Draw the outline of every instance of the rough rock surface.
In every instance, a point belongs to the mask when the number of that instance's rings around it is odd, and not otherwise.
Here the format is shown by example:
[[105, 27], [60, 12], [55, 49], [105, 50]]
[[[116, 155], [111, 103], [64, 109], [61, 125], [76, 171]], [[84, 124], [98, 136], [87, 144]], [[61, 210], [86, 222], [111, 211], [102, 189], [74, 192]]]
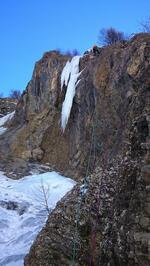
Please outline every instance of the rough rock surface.
[[[130, 42], [122, 42], [114, 45], [99, 49], [99, 53], [90, 52], [85, 54], [80, 61], [80, 71], [82, 71], [73, 104], [68, 124], [64, 134], [61, 131], [60, 124], [61, 110], [66, 88], [60, 89], [60, 75], [65, 64], [69, 58], [54, 51], [45, 54], [41, 60], [36, 64], [32, 79], [29, 83], [17, 106], [16, 113], [6, 134], [0, 137], [0, 162], [27, 171], [30, 162], [38, 161], [42, 163], [48, 162], [57, 170], [74, 177], [80, 181], [76, 188], [60, 202], [49, 218], [46, 225], [37, 238], [25, 260], [25, 266], [75, 265], [130, 266], [149, 266], [150, 256], [150, 163], [149, 159], [150, 101], [150, 34], [141, 34], [136, 36]], [[93, 172], [89, 179], [88, 190], [82, 198], [80, 193], [81, 177], [86, 176]], [[73, 248], [75, 244], [74, 255], [75, 262], [73, 265]]]
[[[0, 144], [1, 151], [5, 150], [5, 157], [12, 155], [20, 159], [33, 161], [48, 162], [52, 164], [56, 170], [60, 171], [66, 174], [78, 177], [85, 174], [88, 163], [89, 154], [93, 132], [95, 137], [93, 146], [94, 154], [90, 167], [92, 171], [100, 157], [108, 157], [112, 158], [121, 152], [121, 148], [124, 148], [124, 141], [126, 140], [127, 128], [126, 117], [129, 115], [131, 106], [138, 95], [147, 97], [147, 91], [149, 84], [149, 76], [150, 72], [149, 65], [149, 51], [150, 39], [149, 35], [143, 34], [136, 37], [129, 42], [125, 42], [99, 49], [99, 54], [91, 52], [84, 55], [80, 61], [80, 71], [82, 71], [74, 100], [70, 118], [64, 134], [61, 133], [60, 122], [62, 103], [64, 98], [65, 88], [61, 93], [60, 84], [60, 75], [65, 64], [69, 58], [54, 51], [46, 53], [40, 61], [36, 63], [32, 79], [29, 83], [26, 90], [17, 106], [16, 113], [10, 131], [6, 137], [7, 143], [7, 150], [4, 144]], [[139, 106], [139, 113], [141, 112]]]
[[[45, 227], [40, 233], [25, 260], [25, 266], [80, 265], [125, 266], [149, 266], [150, 256], [150, 250], [149, 246], [150, 240], [150, 179], [149, 140], [148, 137], [144, 147], [143, 156], [137, 156], [136, 150], [132, 149], [135, 143], [130, 139], [129, 149], [133, 153], [116, 159], [109, 165], [97, 168], [94, 174], [89, 177], [88, 190], [81, 198], [81, 190], [79, 184], [58, 204], [56, 208], [50, 216]], [[74, 243], [76, 243], [75, 254], [75, 261], [73, 259]], [[144, 143], [138, 143], [143, 146]], [[134, 129], [138, 129], [135, 125]], [[79, 223], [76, 225], [76, 220]]]
[[16, 109], [17, 101], [16, 99], [8, 98], [0, 98], [0, 117], [4, 117], [3, 116], [8, 114], [8, 113], [12, 112]]
[[[84, 195], [80, 187], [81, 182], [60, 202], [50, 216], [45, 226], [37, 238], [25, 260], [26, 266], [88, 265], [115, 266], [150, 266], [150, 260], [150, 145], [150, 139], [149, 135], [150, 125], [150, 35], [141, 34], [133, 38], [130, 42], [126, 42], [100, 49], [100, 54], [95, 56], [92, 52], [83, 57], [79, 68], [84, 69], [77, 91], [69, 123], [65, 135], [61, 137], [70, 142], [73, 147], [69, 147], [68, 166], [71, 159], [76, 168], [81, 167], [89, 173], [95, 166], [97, 168], [89, 178], [87, 191]], [[48, 134], [51, 134], [49, 129], [41, 147], [46, 147], [44, 141], [48, 144]], [[58, 128], [58, 122], [53, 129], [53, 136], [59, 136], [54, 134]], [[44, 154], [44, 158], [48, 159], [48, 155]], [[53, 146], [49, 146], [49, 153]]]

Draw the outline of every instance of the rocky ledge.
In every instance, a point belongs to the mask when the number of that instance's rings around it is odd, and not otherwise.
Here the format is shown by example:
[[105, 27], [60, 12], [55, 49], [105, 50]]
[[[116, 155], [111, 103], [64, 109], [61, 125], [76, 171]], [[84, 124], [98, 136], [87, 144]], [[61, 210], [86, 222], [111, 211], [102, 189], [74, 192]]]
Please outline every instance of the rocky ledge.
[[12, 112], [16, 109], [17, 101], [16, 99], [8, 98], [0, 98], [0, 117], [4, 117], [3, 116], [8, 114], [8, 113]]

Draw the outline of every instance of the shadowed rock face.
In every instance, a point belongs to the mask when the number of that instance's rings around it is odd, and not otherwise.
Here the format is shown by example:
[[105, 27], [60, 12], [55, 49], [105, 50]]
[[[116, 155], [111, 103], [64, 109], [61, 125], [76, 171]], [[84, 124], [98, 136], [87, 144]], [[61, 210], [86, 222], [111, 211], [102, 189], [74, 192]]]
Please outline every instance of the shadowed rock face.
[[[72, 265], [73, 259], [74, 241], [76, 241], [76, 255], [74, 265], [78, 265], [85, 266], [89, 265], [116, 266], [148, 266], [150, 258], [149, 244], [150, 238], [150, 220], [149, 211], [145, 209], [149, 201], [150, 192], [144, 181], [144, 176], [141, 172], [138, 160], [125, 157], [113, 162], [113, 166], [103, 169], [98, 167], [94, 174], [90, 176], [88, 190], [82, 201], [80, 212], [80, 217], [76, 233], [76, 220], [80, 198], [79, 186], [76, 186], [57, 206], [50, 216], [45, 226], [37, 238], [30, 250], [29, 254], [25, 259], [25, 266], [31, 266]], [[144, 166], [148, 165], [145, 161]]]
[[[80, 199], [80, 185], [82, 181], [68, 194], [63, 199], [49, 217], [48, 221], [31, 248], [29, 255], [25, 259], [25, 266], [72, 265], [73, 247], [76, 240], [76, 253], [74, 266], [94, 265], [109, 266], [149, 266], [150, 258], [150, 159], [150, 140], [149, 136], [150, 124], [150, 40], [150, 36], [146, 34], [136, 35], [130, 42], [121, 43], [100, 49], [100, 54], [95, 55], [91, 52], [83, 57], [80, 62], [80, 70], [83, 70], [74, 101], [68, 125], [64, 135], [61, 134], [59, 125], [61, 105], [63, 97], [58, 89], [57, 101], [53, 123], [47, 127], [40, 144], [43, 154], [41, 160], [52, 162], [61, 170], [78, 176], [86, 172], [89, 158], [90, 158], [90, 166], [88, 173], [95, 168], [94, 172], [89, 178], [88, 190], [82, 199], [80, 207], [78, 224], [76, 232], [76, 219], [78, 212]], [[60, 76], [57, 86], [60, 87]]]
[[[91, 158], [90, 171], [92, 171], [98, 162], [103, 160], [107, 157], [112, 158], [122, 151], [128, 133], [128, 129], [132, 122], [129, 116], [132, 116], [131, 111], [131, 106], [139, 94], [141, 100], [137, 109], [140, 116], [147, 100], [148, 88], [150, 84], [149, 76], [150, 72], [149, 65], [149, 51], [150, 39], [149, 35], [144, 34], [136, 37], [131, 41], [99, 49], [99, 54], [88, 53], [83, 56], [80, 61], [80, 71], [82, 71], [73, 104], [68, 124], [64, 134], [62, 134], [60, 126], [61, 110], [65, 92], [65, 86], [62, 93], [60, 87], [60, 78], [62, 70], [69, 57], [61, 55], [54, 51], [46, 53], [40, 61], [36, 63], [32, 78], [28, 85], [17, 106], [16, 114], [10, 129], [6, 136], [3, 136], [3, 144], [0, 143], [1, 150], [5, 149], [5, 158], [9, 153], [9, 159], [12, 155], [23, 160], [28, 160], [45, 162], [49, 162], [56, 170], [75, 177], [78, 177], [85, 174], [88, 163], [89, 154], [91, 149], [93, 154]], [[91, 146], [91, 141], [94, 131], [94, 145]], [[7, 152], [5, 148], [5, 139], [7, 139]]]

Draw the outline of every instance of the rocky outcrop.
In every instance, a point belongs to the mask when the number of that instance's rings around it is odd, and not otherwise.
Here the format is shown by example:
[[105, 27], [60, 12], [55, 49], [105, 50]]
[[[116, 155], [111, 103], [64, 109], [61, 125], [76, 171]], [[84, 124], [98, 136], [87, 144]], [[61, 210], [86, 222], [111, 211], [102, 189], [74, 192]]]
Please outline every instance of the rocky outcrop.
[[[81, 80], [78, 86], [69, 122], [64, 137], [67, 144], [72, 143], [67, 154], [68, 170], [71, 163], [84, 174], [87, 169], [87, 175], [93, 168], [97, 169], [89, 177], [85, 190], [81, 186], [83, 179], [76, 186], [57, 206], [50, 216], [45, 226], [37, 238], [25, 260], [25, 266], [75, 265], [130, 266], [149, 266], [150, 256], [150, 205], [149, 201], [150, 195], [150, 150], [150, 139], [149, 135], [150, 127], [150, 108], [149, 104], [150, 94], [149, 90], [150, 84], [150, 35], [142, 34], [134, 37], [130, 42], [125, 42], [99, 49], [101, 54], [95, 55], [91, 52], [83, 57], [80, 62], [80, 70], [84, 69], [81, 76]], [[50, 130], [48, 130], [42, 143], [43, 150], [49, 138]], [[57, 140], [56, 127], [58, 131], [58, 122], [52, 130]], [[50, 140], [48, 151], [50, 152], [54, 144]], [[44, 154], [43, 160], [48, 160], [48, 155]], [[61, 108], [61, 94], [59, 104]]]
[[[150, 169], [149, 162], [149, 131], [150, 111], [149, 107], [150, 91], [150, 34], [139, 34], [128, 42], [122, 42], [103, 48], [99, 48], [98, 52], [90, 51], [81, 58], [79, 66], [81, 73], [69, 120], [65, 132], [61, 131], [60, 122], [62, 105], [66, 90], [65, 85], [61, 93], [60, 75], [64, 66], [70, 57], [62, 55], [55, 51], [46, 53], [40, 61], [36, 63], [32, 78], [18, 103], [15, 115], [6, 134], [0, 137], [0, 162], [13, 168], [17, 166], [25, 172], [29, 168], [29, 163], [34, 162], [50, 163], [53, 168], [76, 178], [79, 182], [72, 192], [65, 197], [57, 206], [50, 216], [45, 227], [40, 233], [25, 260], [25, 266], [75, 265], [130, 266], [149, 266], [150, 256], [150, 199], [149, 179]], [[87, 191], [80, 188], [83, 176], [89, 176]]]
[[0, 117], [4, 117], [3, 116], [8, 114], [8, 113], [12, 112], [16, 109], [17, 101], [16, 99], [8, 98], [0, 98]]
[[111, 165], [107, 165], [107, 168], [97, 168], [94, 174], [89, 177], [89, 180], [87, 192], [81, 196], [81, 189], [78, 184], [58, 205], [49, 217], [46, 225], [37, 238], [31, 249], [29, 254], [25, 259], [25, 266], [55, 266], [60, 265], [64, 266], [69, 265], [100, 265], [105, 266], [109, 265], [114, 266], [149, 266], [150, 256], [149, 241], [150, 243], [150, 213], [149, 202], [150, 192], [149, 188], [150, 176], [150, 161], [148, 161], [148, 150], [144, 157], [131, 156], [131, 154], [113, 161]]
[[[17, 106], [15, 117], [12, 124], [12, 138], [9, 133], [8, 153], [5, 149], [5, 158], [7, 153], [23, 160], [49, 162], [58, 171], [77, 177], [85, 174], [88, 163], [90, 148], [94, 154], [91, 160], [90, 167], [92, 171], [99, 160], [103, 160], [107, 157], [112, 158], [123, 150], [128, 132], [127, 118], [130, 114], [131, 105], [138, 94], [147, 98], [147, 89], [149, 86], [149, 49], [150, 39], [149, 35], [139, 35], [129, 42], [125, 42], [99, 49], [99, 53], [90, 52], [85, 54], [80, 60], [80, 81], [77, 87], [72, 109], [68, 124], [64, 134], [61, 132], [60, 123], [62, 104], [65, 93], [65, 85], [61, 93], [60, 84], [60, 76], [63, 68], [69, 57], [60, 54], [54, 51], [45, 54], [41, 60], [36, 64], [32, 78], [28, 85]], [[94, 132], [94, 144], [91, 148], [91, 140]], [[139, 105], [139, 116], [141, 112], [141, 108]]]

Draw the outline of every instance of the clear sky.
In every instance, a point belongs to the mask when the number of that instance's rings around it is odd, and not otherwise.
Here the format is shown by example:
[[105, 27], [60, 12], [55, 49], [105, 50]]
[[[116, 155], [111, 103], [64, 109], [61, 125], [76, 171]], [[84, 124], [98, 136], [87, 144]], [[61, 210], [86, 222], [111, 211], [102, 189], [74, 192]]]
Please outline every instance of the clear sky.
[[130, 34], [139, 31], [140, 27], [140, 22], [144, 20], [150, 16], [150, 0], [66, 0], [0, 0], [0, 31], [1, 35], [0, 46], [0, 94], [2, 91], [5, 97], [11, 89], [24, 89], [31, 78], [34, 65], [36, 61], [40, 59], [44, 52], [50, 50], [58, 48], [65, 50], [77, 48], [81, 53], [90, 47], [97, 42], [97, 37], [100, 29], [106, 27], [106, 28], [111, 26]]

